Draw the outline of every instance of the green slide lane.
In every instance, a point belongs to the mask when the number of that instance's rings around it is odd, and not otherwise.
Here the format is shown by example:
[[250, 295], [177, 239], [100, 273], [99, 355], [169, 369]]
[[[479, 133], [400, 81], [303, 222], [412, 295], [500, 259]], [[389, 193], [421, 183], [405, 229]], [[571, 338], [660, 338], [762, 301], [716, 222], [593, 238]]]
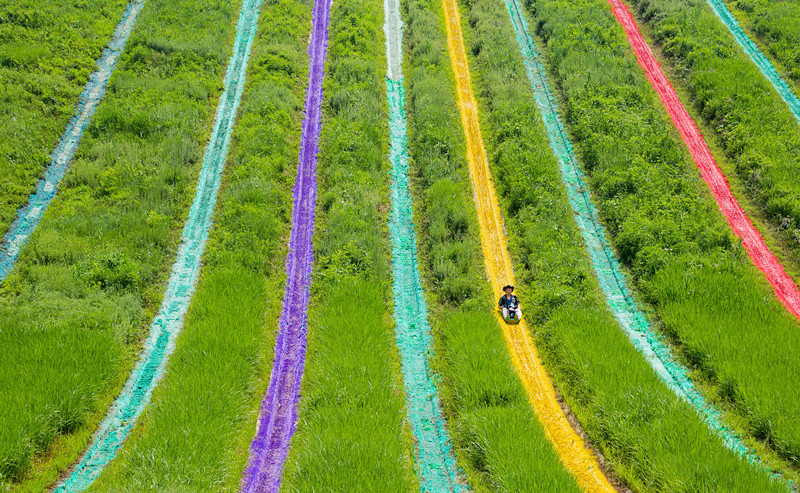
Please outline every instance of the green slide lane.
[[402, 70], [402, 22], [400, 17], [398, 0], [384, 0], [387, 65], [386, 87], [389, 110], [391, 178], [392, 211], [389, 222], [393, 259], [393, 284], [397, 343], [400, 351], [407, 406], [408, 418], [416, 441], [417, 467], [422, 491], [442, 492], [447, 491], [456, 492], [469, 491], [455, 460], [450, 435], [447, 429], [429, 361], [433, 346], [431, 329], [427, 319], [428, 313], [418, 265], [409, 174], [409, 159], [407, 124], [405, 114], [405, 94]]

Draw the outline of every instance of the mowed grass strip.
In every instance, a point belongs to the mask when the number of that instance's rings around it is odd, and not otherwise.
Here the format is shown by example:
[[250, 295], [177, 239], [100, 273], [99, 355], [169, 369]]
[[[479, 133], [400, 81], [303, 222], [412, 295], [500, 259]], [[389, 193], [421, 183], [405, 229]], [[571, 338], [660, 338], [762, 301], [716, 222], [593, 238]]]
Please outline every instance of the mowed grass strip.
[[18, 261], [17, 267], [0, 288], [0, 403], [0, 477], [7, 482], [23, 480], [34, 456], [46, 450], [56, 437], [66, 434], [83, 436], [66, 449], [57, 446], [46, 459], [62, 461], [62, 468], [77, 458], [131, 367], [146, 326], [160, 302], [168, 272], [193, 193], [231, 47], [239, 5], [221, 1], [208, 2], [148, 0], [110, 85], [106, 101], [99, 107], [71, 169], [62, 183], [62, 193], [56, 198]]
[[[685, 0], [631, 0], [629, 4], [649, 37], [648, 42], [666, 58], [672, 72], [671, 83], [686, 95], [683, 105], [694, 110], [693, 117], [705, 123], [704, 132], [714, 136], [727, 160], [719, 159], [721, 168], [733, 183], [734, 191], [750, 199], [749, 214], [764, 217], [770, 228], [762, 227], [762, 235], [780, 237], [785, 248], [773, 248], [797, 283], [800, 279], [798, 264], [800, 260], [800, 123], [776, 90], [739, 46], [730, 32], [715, 15], [705, 1]], [[792, 24], [800, 24], [796, 19]]]
[[507, 50], [517, 42], [505, 5], [488, 0], [473, 0], [467, 13], [471, 28], [464, 33], [474, 59], [472, 66], [476, 77], [491, 164], [503, 208], [526, 313], [546, 363], [565, 398], [591, 440], [601, 450], [609, 466], [635, 491], [702, 491], [713, 486], [730, 491], [782, 491], [782, 485], [770, 482], [769, 476], [725, 448], [724, 442], [711, 432], [696, 411], [664, 385], [629, 340], [609, 310], [589, 262], [588, 255], [561, 182], [560, 169], [549, 143], [518, 51]]
[[114, 462], [92, 487], [92, 491], [124, 492], [189, 490], [204, 491], [238, 491], [261, 395], [265, 390], [271, 367], [273, 345], [284, 280], [284, 259], [291, 212], [291, 190], [297, 159], [307, 65], [306, 47], [311, 13], [307, 4], [294, 0], [280, 0], [263, 6], [251, 57], [248, 81], [232, 145], [230, 161], [198, 288], [162, 385], [156, 389], [151, 407]]
[[17, 210], [25, 204], [43, 170], [50, 163], [50, 157], [75, 110], [81, 93], [123, 13], [129, 0], [88, 0], [84, 2], [21, 0], [0, 2], [0, 112], [2, 119], [0, 126], [0, 235], [4, 234], [15, 217]]
[[382, 1], [344, 0], [335, 2], [331, 12], [328, 60], [325, 72], [323, 114], [318, 171], [320, 195], [315, 243], [315, 262], [309, 310], [307, 362], [301, 392], [297, 428], [284, 469], [282, 491], [419, 491], [413, 468], [411, 434], [405, 419], [403, 386], [391, 318], [391, 276], [386, 218], [388, 211], [388, 130], [383, 78], [385, 72]]
[[760, 272], [750, 262], [744, 249], [732, 234], [664, 110], [637, 63], [622, 30], [603, 0], [535, 0], [528, 8], [531, 25], [535, 25], [556, 87], [563, 100], [564, 113], [607, 230], [642, 299], [654, 306], [655, 324], [675, 345], [677, 355], [693, 370], [693, 379], [706, 386], [706, 396], [712, 403], [729, 411], [728, 420], [760, 442], [759, 454], [771, 447], [795, 466], [800, 455], [800, 418], [796, 388], [800, 373], [794, 348], [800, 341], [800, 331], [794, 318], [781, 306]]
[[410, 144], [414, 182], [416, 221], [419, 233], [418, 247], [436, 348], [433, 365], [442, 378], [440, 393], [457, 457], [473, 488], [478, 491], [580, 491], [574, 479], [564, 468], [545, 435], [512, 364], [503, 334], [493, 314], [495, 302], [483, 269], [477, 220], [465, 155], [466, 151], [447, 46], [443, 11], [439, 0], [410, 0], [405, 5], [405, 56]]

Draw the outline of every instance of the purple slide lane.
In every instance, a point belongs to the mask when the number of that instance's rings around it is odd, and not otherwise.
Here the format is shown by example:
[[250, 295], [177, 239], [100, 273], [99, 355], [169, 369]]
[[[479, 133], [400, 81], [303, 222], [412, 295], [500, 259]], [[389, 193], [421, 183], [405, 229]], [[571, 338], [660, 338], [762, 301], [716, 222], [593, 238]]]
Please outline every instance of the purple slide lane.
[[278, 492], [283, 468], [292, 436], [296, 428], [299, 391], [305, 364], [310, 277], [313, 259], [313, 237], [317, 188], [316, 168], [321, 119], [322, 84], [327, 47], [328, 29], [331, 0], [316, 0], [314, 6], [309, 54], [310, 58], [309, 82], [305, 105], [306, 112], [303, 124], [298, 169], [293, 194], [292, 227], [286, 265], [287, 282], [275, 348], [275, 358], [267, 393], [261, 405], [256, 435], [251, 444], [249, 464], [245, 471], [242, 486], [243, 492]]

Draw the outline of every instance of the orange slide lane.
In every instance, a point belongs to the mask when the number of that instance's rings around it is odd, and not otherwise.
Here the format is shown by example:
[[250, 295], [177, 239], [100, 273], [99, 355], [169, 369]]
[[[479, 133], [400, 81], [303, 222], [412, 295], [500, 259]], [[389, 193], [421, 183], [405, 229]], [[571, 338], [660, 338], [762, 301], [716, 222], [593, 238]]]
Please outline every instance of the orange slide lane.
[[[444, 9], [448, 38], [448, 46], [457, 86], [459, 107], [467, 144], [467, 156], [479, 223], [482, 249], [495, 299], [500, 299], [503, 284], [515, 284], [511, 260], [506, 247], [507, 241], [503, 228], [503, 222], [496, 196], [480, 129], [477, 104], [472, 91], [469, 69], [464, 46], [457, 0], [442, 0]], [[552, 442], [564, 465], [576, 478], [580, 486], [587, 492], [615, 491], [604, 475], [592, 453], [570, 425], [557, 400], [553, 385], [542, 364], [524, 320], [517, 325], [508, 325], [497, 315], [498, 322], [502, 327], [513, 361], [548, 439]]]
[[608, 0], [614, 14], [618, 21], [624, 29], [633, 50], [649, 81], [658, 94], [691, 154], [720, 209], [736, 235], [740, 238], [751, 259], [763, 273], [773, 288], [776, 295], [784, 305], [796, 318], [800, 318], [800, 291], [765, 242], [734, 196], [722, 171], [717, 164], [706, 142], [700, 133], [694, 121], [687, 112], [640, 32], [630, 12], [621, 0]]

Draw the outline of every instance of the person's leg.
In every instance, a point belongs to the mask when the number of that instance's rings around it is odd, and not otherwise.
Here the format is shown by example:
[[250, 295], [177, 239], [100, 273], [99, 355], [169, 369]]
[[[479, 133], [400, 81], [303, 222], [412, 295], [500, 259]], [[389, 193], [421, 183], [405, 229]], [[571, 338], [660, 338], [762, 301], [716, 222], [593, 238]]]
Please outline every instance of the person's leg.
[[504, 320], [509, 318], [509, 311], [507, 307], [502, 307], [502, 312]]

